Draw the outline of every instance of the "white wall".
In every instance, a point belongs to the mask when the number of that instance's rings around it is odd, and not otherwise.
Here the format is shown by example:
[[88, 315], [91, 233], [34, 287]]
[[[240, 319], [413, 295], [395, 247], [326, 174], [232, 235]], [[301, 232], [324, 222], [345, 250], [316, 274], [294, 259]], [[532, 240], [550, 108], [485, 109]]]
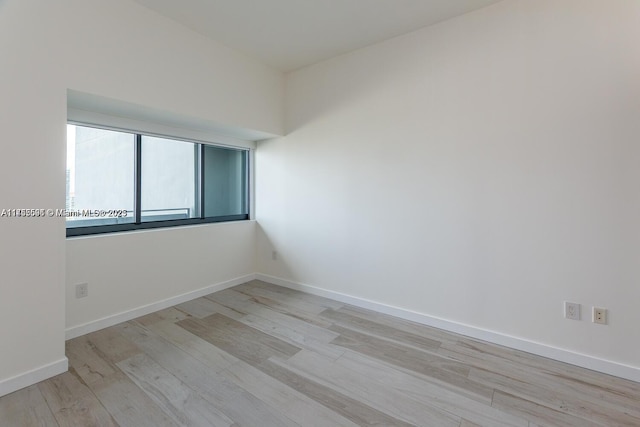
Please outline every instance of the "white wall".
[[[65, 135], [67, 88], [217, 124], [275, 134], [282, 133], [282, 105], [283, 77], [281, 73], [205, 38], [128, 0], [61, 0], [0, 0], [0, 143], [2, 151], [0, 158], [0, 208], [63, 208], [65, 197]], [[222, 281], [254, 272], [254, 223], [227, 224], [66, 241], [63, 219], [28, 220], [0, 218], [0, 272], [0, 395], [41, 378], [52, 370], [40, 369], [54, 363], [56, 372], [64, 368], [64, 329], [197, 289]], [[72, 298], [71, 287], [79, 281], [89, 282], [89, 297], [80, 301]], [[34, 369], [35, 375], [24, 375]]]
[[[640, 2], [625, 0], [507, 0], [494, 6], [288, 74], [286, 96], [287, 136], [260, 143], [257, 152], [257, 219], [259, 223], [258, 272], [353, 296], [592, 357], [640, 368], [640, 309], [640, 226], [640, 167]], [[562, 301], [581, 302], [584, 316], [580, 322], [563, 319]], [[610, 309], [609, 326], [591, 324], [589, 309], [592, 304]], [[280, 255], [276, 262], [270, 255], [274, 248]]]
[[[179, 228], [172, 228], [68, 239], [67, 244], [67, 311], [66, 322], [68, 329], [77, 328], [82, 333], [83, 325], [151, 304], [254, 273], [255, 263], [255, 221], [237, 222]], [[75, 284], [89, 282], [89, 298], [75, 299]]]
[[129, 0], [102, 1], [96, 0], [64, 0], [60, 6], [66, 23], [57, 23], [56, 30], [65, 46], [67, 87], [72, 89], [195, 118], [205, 119], [227, 126], [253, 129], [280, 135], [282, 131], [282, 101], [283, 77], [281, 73], [257, 61], [227, 48]]
[[[44, 208], [63, 205], [65, 190], [64, 177], [65, 159], [64, 148], [66, 109], [65, 89], [62, 84], [62, 63], [49, 61], [62, 51], [48, 34], [47, 25], [41, 27], [35, 19], [19, 19], [41, 14], [55, 21], [56, 15], [49, 6], [41, 8], [31, 1], [5, 1], [0, 6], [0, 203], [3, 209], [28, 208]], [[67, 369], [64, 354], [64, 222], [60, 219], [0, 218], [0, 395], [26, 384], [16, 377], [38, 368], [56, 371]]]

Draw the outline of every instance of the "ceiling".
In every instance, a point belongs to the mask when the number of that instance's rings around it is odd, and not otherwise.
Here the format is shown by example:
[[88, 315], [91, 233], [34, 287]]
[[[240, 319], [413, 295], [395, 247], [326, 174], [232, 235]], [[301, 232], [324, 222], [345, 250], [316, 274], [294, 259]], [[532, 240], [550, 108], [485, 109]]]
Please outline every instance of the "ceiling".
[[227, 46], [243, 52], [283, 71], [289, 71], [396, 36], [487, 6], [501, 0], [179, 0], [133, 0]]

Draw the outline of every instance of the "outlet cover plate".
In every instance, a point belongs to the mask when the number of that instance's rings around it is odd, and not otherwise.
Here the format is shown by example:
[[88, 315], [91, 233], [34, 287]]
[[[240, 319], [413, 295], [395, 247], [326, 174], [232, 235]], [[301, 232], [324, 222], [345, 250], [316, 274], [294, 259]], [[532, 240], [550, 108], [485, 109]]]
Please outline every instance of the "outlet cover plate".
[[564, 311], [565, 318], [573, 320], [580, 320], [580, 311], [581, 305], [577, 303], [565, 302]]
[[76, 298], [84, 298], [88, 296], [88, 283], [80, 283], [82, 284], [77, 284], [75, 290], [75, 294]]
[[593, 321], [594, 323], [606, 325], [607, 323], [607, 318], [608, 316], [607, 309], [603, 308], [593, 307]]

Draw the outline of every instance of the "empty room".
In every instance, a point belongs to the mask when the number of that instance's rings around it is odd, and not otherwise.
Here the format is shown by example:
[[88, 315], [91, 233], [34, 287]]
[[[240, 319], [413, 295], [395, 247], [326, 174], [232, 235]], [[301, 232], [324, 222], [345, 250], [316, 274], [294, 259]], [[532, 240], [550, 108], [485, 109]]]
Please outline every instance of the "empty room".
[[430, 426], [443, 427], [640, 426], [640, 151], [640, 0], [0, 0], [0, 426]]

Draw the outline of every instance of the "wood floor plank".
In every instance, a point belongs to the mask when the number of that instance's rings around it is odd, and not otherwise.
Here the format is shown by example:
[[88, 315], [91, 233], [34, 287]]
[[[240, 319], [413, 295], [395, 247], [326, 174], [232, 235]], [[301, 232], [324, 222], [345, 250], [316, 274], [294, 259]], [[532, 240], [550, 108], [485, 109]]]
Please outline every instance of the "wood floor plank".
[[133, 381], [153, 399], [178, 425], [227, 427], [232, 426], [234, 422], [188, 386], [163, 368], [146, 354], [140, 354], [129, 359], [122, 361], [117, 364], [129, 378]]
[[448, 332], [407, 320], [398, 318], [390, 315], [363, 308], [345, 304], [345, 305], [335, 311], [364, 319], [395, 328], [403, 330], [410, 333], [444, 343], [448, 342], [456, 344], [463, 336]]
[[492, 396], [493, 389], [471, 380], [467, 378], [469, 368], [459, 362], [447, 360], [432, 353], [428, 353], [393, 343], [335, 325], [329, 329], [342, 334], [331, 343], [380, 360], [387, 362], [400, 368], [418, 373], [444, 382], [454, 387], [458, 387], [471, 392], [481, 397], [488, 399]]
[[[418, 368], [426, 362], [436, 363], [447, 360], [435, 353], [439, 347], [435, 346], [429, 351], [425, 351], [407, 346], [368, 334], [337, 325], [332, 325], [329, 329], [339, 335], [330, 343], [353, 350], [378, 357], [384, 360], [395, 360], [399, 363], [404, 363], [409, 366]], [[454, 362], [451, 365], [451, 369], [465, 376], [468, 372], [468, 368], [461, 364]]]
[[[614, 425], [619, 426], [640, 426], [640, 419], [618, 408], [614, 408], [597, 399], [585, 399], [574, 393], [565, 393], [562, 388], [551, 382], [544, 387], [528, 381], [515, 378], [509, 374], [509, 370], [503, 370], [499, 373], [476, 368], [473, 368], [470, 373], [470, 378], [513, 395], [571, 415], [600, 423], [606, 426]], [[518, 374], [517, 377], [521, 377], [525, 374]], [[639, 407], [640, 402], [636, 402]], [[640, 410], [637, 406], [635, 410]]]
[[240, 299], [232, 294], [227, 298], [223, 302], [236, 311], [244, 313], [243, 317], [237, 320], [251, 327], [300, 347], [310, 349], [335, 358], [339, 357], [343, 352], [339, 347], [323, 345], [338, 337], [338, 334], [316, 324], [319, 322], [328, 325], [322, 321], [316, 321], [312, 323], [293, 316], [276, 311], [271, 307], [252, 300]]
[[216, 297], [227, 298], [233, 298], [239, 300], [250, 300], [251, 296], [238, 292], [235, 287], [230, 288], [215, 292], [204, 297], [214, 296]]
[[0, 398], [0, 426], [14, 427], [53, 427], [59, 425], [56, 420], [51, 410], [47, 404], [37, 385], [33, 385]]
[[[369, 334], [334, 324], [328, 329], [340, 335], [330, 342], [333, 344], [342, 346], [355, 351], [370, 352], [384, 358], [400, 358], [402, 361], [406, 359], [411, 366], [416, 366], [421, 362], [427, 361], [435, 363], [447, 360], [436, 353], [438, 349], [439, 343], [435, 343], [430, 349], [418, 349], [412, 346], [407, 346], [397, 342], [393, 342], [377, 336], [373, 333]], [[463, 375], [468, 374], [468, 368], [462, 364], [453, 361], [450, 365], [451, 370]]]
[[106, 328], [93, 333], [88, 336], [88, 339], [106, 360], [113, 364], [141, 353], [141, 351], [135, 343], [125, 338], [114, 328]]
[[291, 371], [270, 361], [265, 361], [257, 367], [266, 374], [296, 390], [355, 423], [360, 426], [382, 426], [411, 427], [411, 424], [386, 414], [358, 400], [341, 393], [330, 387], [309, 379], [304, 376]]
[[252, 296], [235, 291], [232, 288], [227, 290], [207, 295], [204, 297], [212, 302], [242, 315], [245, 315], [250, 313], [259, 314], [261, 310], [268, 310], [267, 306], [259, 304], [252, 300]]
[[399, 342], [422, 349], [435, 351], [440, 347], [441, 342], [402, 330], [398, 328], [368, 320], [339, 311], [328, 309], [319, 314], [323, 317], [329, 319], [337, 324], [353, 330], [364, 331], [368, 334]]
[[429, 402], [416, 400], [409, 396], [398, 392], [377, 381], [377, 377], [363, 376], [359, 375], [318, 354], [303, 350], [296, 355], [285, 361], [272, 358], [272, 362], [297, 374], [324, 385], [335, 389], [341, 393], [375, 408], [380, 411], [414, 425], [460, 426], [461, 417], [433, 406]]
[[277, 413], [271, 410], [265, 403], [216, 372], [216, 370], [194, 358], [153, 332], [133, 322], [117, 325], [122, 334], [135, 342], [163, 368], [199, 394], [203, 398], [210, 402], [221, 412], [241, 426], [287, 427], [297, 425], [283, 413]]
[[231, 309], [237, 312], [245, 313], [243, 317], [237, 320], [247, 325], [297, 346], [309, 349], [336, 358], [342, 354], [343, 350], [336, 346], [327, 346], [322, 344], [335, 339], [339, 335], [325, 328], [331, 324], [314, 316], [311, 321], [300, 314], [283, 313], [275, 310], [270, 306], [259, 303], [252, 299], [242, 299], [232, 293], [227, 293], [225, 298], [218, 299]]
[[240, 359], [252, 365], [256, 365], [274, 356], [289, 358], [301, 349], [272, 336], [259, 331], [244, 324], [219, 314], [215, 314], [203, 319], [186, 319], [177, 323], [181, 327]]
[[336, 310], [343, 306], [344, 304], [338, 301], [328, 298], [289, 288], [282, 286], [275, 285], [258, 280], [250, 282], [253, 287], [271, 290], [286, 296], [298, 299], [298, 300], [307, 302], [314, 305], [322, 307]]
[[571, 373], [567, 372], [557, 372], [555, 368], [551, 373], [540, 368], [541, 374], [545, 380], [551, 379], [554, 384], [564, 384], [571, 393], [575, 393], [581, 396], [588, 395], [590, 400], [596, 400], [601, 403], [604, 402], [609, 406], [629, 412], [635, 417], [640, 418], [640, 405], [637, 404], [639, 400], [640, 392], [633, 392], [634, 386], [629, 384], [632, 383], [617, 377], [603, 378], [603, 374], [584, 369], [585, 373], [584, 379], [578, 372]]
[[311, 323], [300, 318], [269, 309], [267, 310], [261, 309], [258, 313], [252, 310], [247, 314], [249, 315], [272, 321], [277, 323], [284, 327], [290, 328], [311, 338], [317, 341], [326, 343], [336, 338], [338, 334], [329, 330], [324, 326], [318, 326], [317, 322]]
[[545, 406], [496, 390], [492, 404], [494, 408], [502, 409], [506, 412], [525, 418], [533, 422], [542, 427], [602, 427], [602, 425], [597, 423], [554, 410]]
[[[273, 336], [300, 348], [304, 348], [332, 358], [336, 359], [344, 353], [345, 349], [328, 343], [339, 335], [331, 331], [325, 330], [327, 334], [331, 334], [318, 339], [317, 334], [309, 334], [299, 331], [297, 324], [287, 324], [280, 322], [275, 322], [260, 316], [247, 315], [238, 321], [265, 333]], [[292, 318], [292, 320], [301, 321]]]
[[159, 322], [145, 327], [171, 343], [199, 361], [207, 365], [217, 373], [236, 363], [240, 360], [235, 357], [205, 340], [191, 333], [185, 329], [173, 323], [167, 322]]
[[427, 401], [433, 406], [445, 411], [461, 416], [469, 421], [473, 421], [483, 425], [508, 427], [513, 426], [528, 427], [528, 420], [520, 418], [491, 407], [491, 400], [479, 399], [474, 395], [464, 390], [457, 389], [440, 382], [425, 381], [418, 377], [394, 369], [389, 365], [353, 352], [347, 352], [335, 363], [363, 378], [373, 378], [387, 389], [420, 401]]
[[[266, 320], [265, 324], [271, 324], [276, 323], [281, 327], [286, 327], [303, 334], [318, 341], [324, 342], [328, 342], [335, 338], [337, 334], [326, 329], [331, 323], [320, 320], [315, 320], [312, 322], [305, 321], [296, 316], [292, 316], [290, 312], [284, 311], [279, 311], [268, 305], [263, 304], [252, 298], [247, 300], [239, 298], [236, 293], [228, 293], [221, 297], [216, 296], [216, 298], [230, 308], [246, 315], [240, 321], [245, 322], [247, 316], [251, 316], [252, 319], [258, 318]], [[322, 326], [317, 326], [319, 322]]]
[[453, 345], [446, 344], [438, 350], [439, 354], [459, 361], [471, 367], [470, 378], [492, 387], [498, 388], [519, 396], [529, 396], [551, 407], [561, 407], [576, 408], [576, 413], [582, 413], [589, 418], [590, 408], [598, 412], [597, 417], [618, 417], [621, 413], [626, 417], [640, 418], [640, 407], [637, 396], [629, 396], [614, 389], [600, 387], [574, 380], [559, 380], [560, 376], [555, 372], [557, 368], [550, 369], [532, 368], [523, 369], [522, 364], [494, 355], [486, 353], [468, 345]]
[[240, 320], [247, 314], [241, 310], [237, 310], [228, 306], [221, 304], [208, 296], [203, 297], [210, 302], [212, 307], [215, 307], [216, 313], [224, 315], [235, 320]]
[[285, 384], [275, 379], [256, 368], [240, 361], [222, 372], [224, 376], [277, 410], [286, 407], [287, 416], [302, 426], [327, 427], [343, 426], [348, 427], [357, 427], [355, 423], [351, 421]]
[[338, 333], [310, 324], [295, 318], [289, 317], [275, 312], [267, 313], [263, 312], [259, 315], [247, 314], [240, 322], [250, 325], [268, 325], [262, 328], [267, 331], [274, 331], [285, 336], [298, 337], [297, 342], [304, 342], [308, 340], [313, 340], [314, 342], [326, 344], [338, 337]]
[[119, 371], [115, 374], [91, 384], [91, 389], [118, 424], [122, 426], [141, 427], [152, 427], [165, 426], [169, 427], [178, 426], [173, 420], [134, 383], [123, 372]]
[[252, 314], [267, 318], [271, 313], [280, 313], [290, 318], [295, 318], [300, 320], [326, 329], [332, 323], [316, 315], [315, 312], [309, 312], [295, 308], [287, 309], [267, 299], [262, 299], [243, 294], [232, 289], [229, 289], [219, 293], [212, 294], [205, 297], [233, 310], [246, 314]]
[[56, 419], [60, 427], [75, 426], [79, 427], [94, 426], [116, 427], [118, 425], [89, 388], [82, 383], [72, 367], [69, 372], [54, 377], [38, 384], [40, 390]]
[[99, 355], [99, 351], [93, 343], [89, 339], [89, 335], [85, 335], [66, 342], [66, 353], [69, 360], [69, 364], [76, 372], [85, 384], [90, 385], [95, 382], [99, 381], [116, 373], [117, 368]]
[[83, 381], [95, 395], [117, 423], [123, 426], [148, 427], [159, 426], [173, 426], [178, 425], [115, 365], [128, 355], [130, 357], [141, 353], [141, 349], [130, 340], [121, 334], [117, 326], [89, 334], [70, 341], [67, 348], [74, 349], [83, 356], [81, 360], [70, 359], [71, 365]]
[[460, 347], [465, 347], [473, 351], [483, 353], [491, 357], [517, 363], [522, 367], [529, 367], [532, 371], [548, 373], [560, 380], [575, 383], [582, 387], [586, 386], [604, 390], [615, 390], [614, 394], [618, 396], [624, 396], [636, 399], [640, 392], [640, 383], [635, 382], [579, 367], [506, 347], [476, 340], [462, 339], [456, 344]]
[[206, 298], [202, 297], [180, 304], [176, 306], [177, 309], [192, 316], [200, 319], [211, 315], [218, 312], [218, 306], [212, 301]]
[[271, 289], [252, 286], [248, 286], [241, 288], [233, 288], [239, 292], [251, 296], [254, 300], [262, 304], [273, 307], [277, 307], [281, 311], [288, 312], [298, 310], [314, 315], [318, 315], [323, 311], [327, 309], [324, 305], [313, 303], [303, 300], [298, 296], [275, 291]]
[[161, 321], [168, 321], [174, 323], [189, 317], [191, 317], [191, 315], [179, 310], [175, 307], [171, 307], [166, 309], [155, 312], [145, 316], [140, 317], [135, 319], [140, 324], [145, 325], [152, 324]]

